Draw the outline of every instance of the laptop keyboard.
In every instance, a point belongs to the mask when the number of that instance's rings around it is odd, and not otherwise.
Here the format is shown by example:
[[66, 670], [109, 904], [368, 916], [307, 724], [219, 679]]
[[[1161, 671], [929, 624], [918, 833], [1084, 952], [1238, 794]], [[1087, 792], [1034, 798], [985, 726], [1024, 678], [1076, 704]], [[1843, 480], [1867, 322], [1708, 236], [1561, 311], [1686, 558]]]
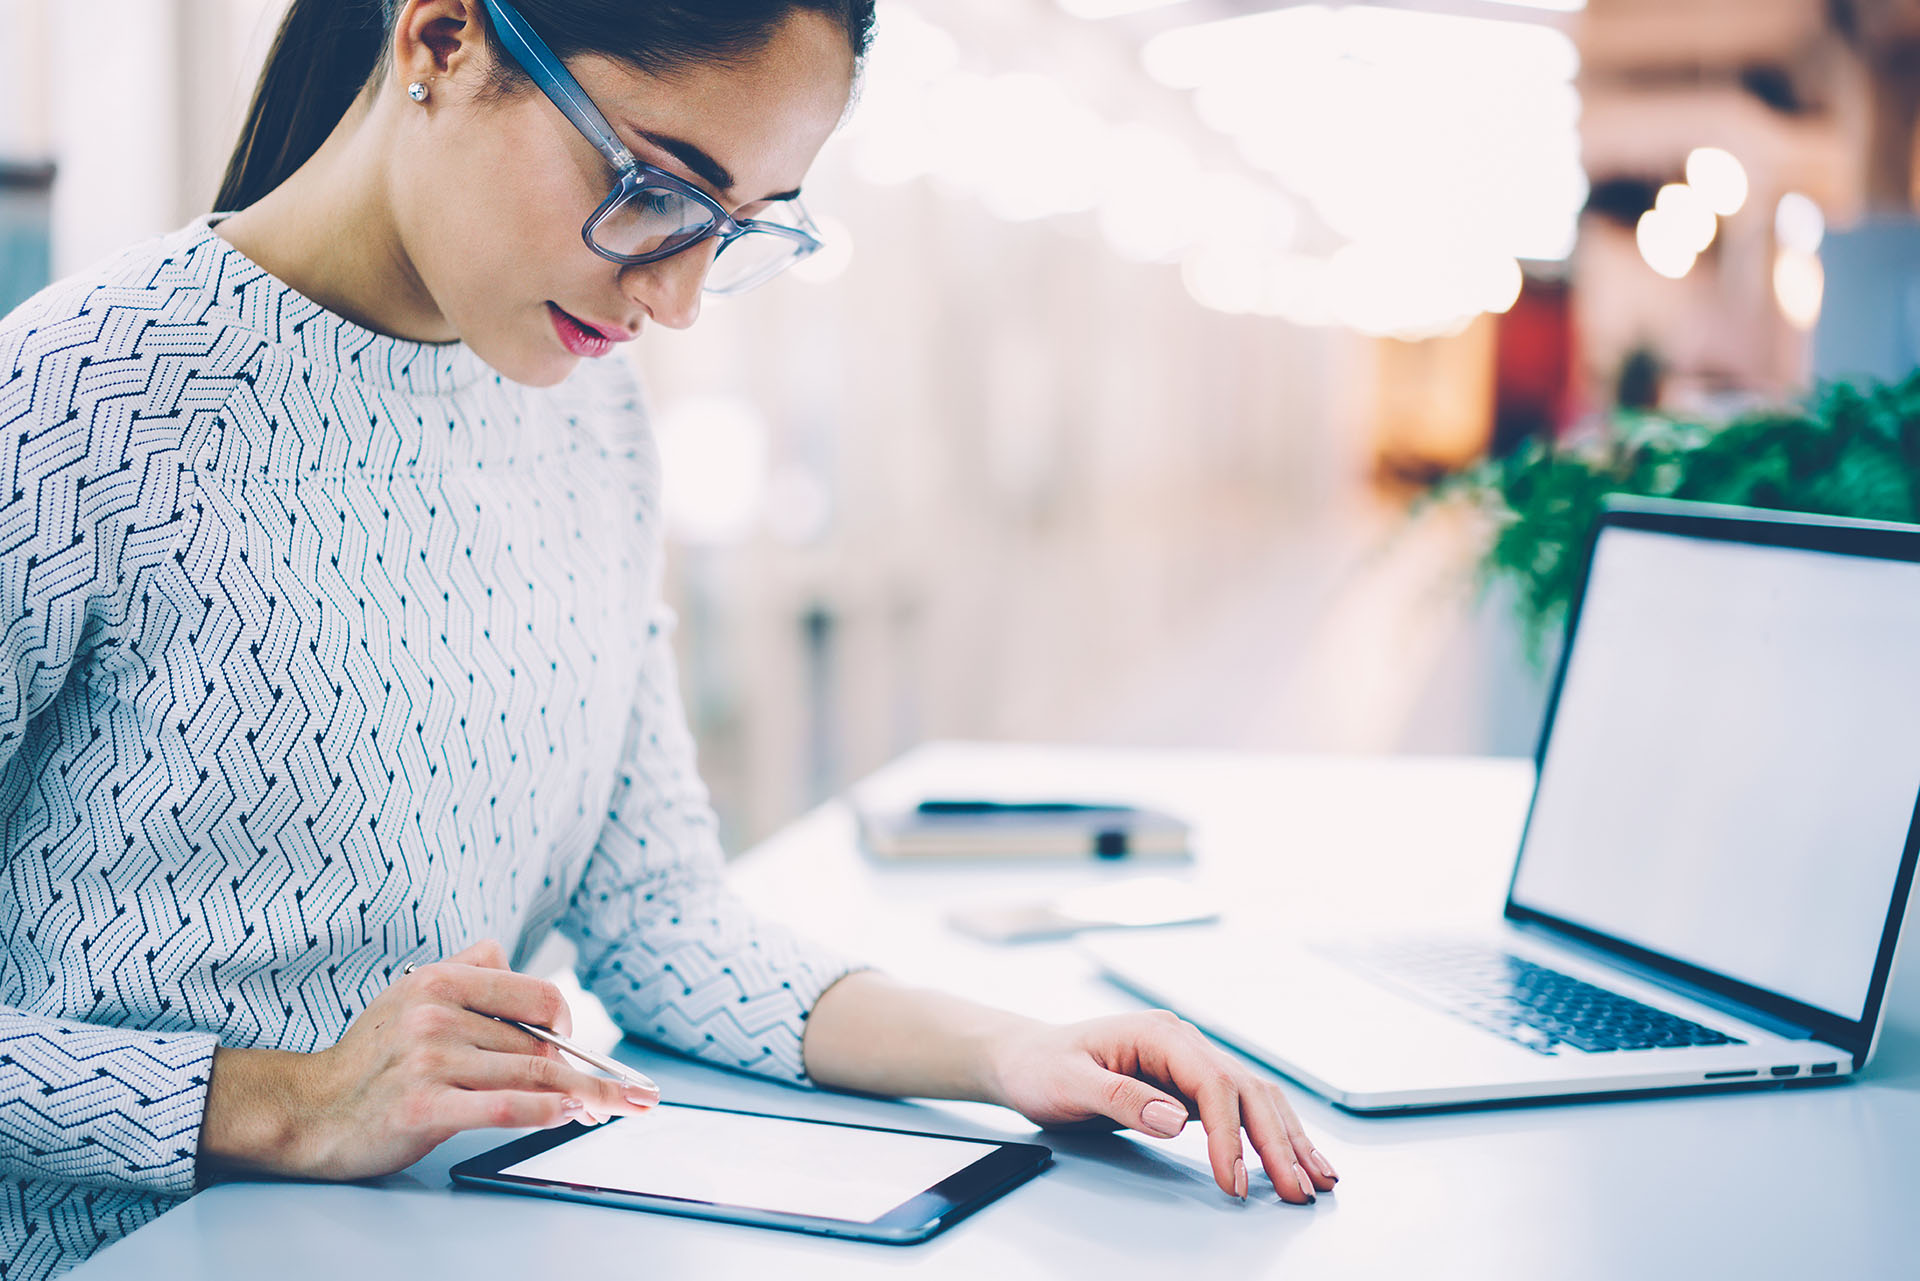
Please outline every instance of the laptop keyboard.
[[1591, 1053], [1734, 1044], [1744, 1041], [1497, 949], [1449, 943], [1400, 943], [1358, 949], [1346, 948], [1330, 951], [1338, 961], [1430, 1007], [1463, 1019], [1538, 1054], [1555, 1055], [1568, 1049]]

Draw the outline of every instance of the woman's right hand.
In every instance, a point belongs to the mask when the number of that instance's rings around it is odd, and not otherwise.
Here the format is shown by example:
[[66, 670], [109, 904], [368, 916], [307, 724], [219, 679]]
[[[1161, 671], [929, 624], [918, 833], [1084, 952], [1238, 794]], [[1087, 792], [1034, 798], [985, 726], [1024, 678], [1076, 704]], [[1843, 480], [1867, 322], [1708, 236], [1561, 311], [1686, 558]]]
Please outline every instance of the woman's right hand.
[[610, 1079], [578, 1070], [547, 1043], [491, 1014], [571, 1034], [570, 1012], [556, 984], [512, 971], [498, 942], [487, 940], [397, 979], [364, 1009], [334, 1046], [312, 1054], [220, 1048], [216, 1052], [198, 1150], [202, 1177], [245, 1170], [333, 1180], [375, 1177], [408, 1167], [457, 1132], [484, 1127], [551, 1127], [573, 1119], [592, 1124], [612, 1115], [643, 1113], [659, 1100]]

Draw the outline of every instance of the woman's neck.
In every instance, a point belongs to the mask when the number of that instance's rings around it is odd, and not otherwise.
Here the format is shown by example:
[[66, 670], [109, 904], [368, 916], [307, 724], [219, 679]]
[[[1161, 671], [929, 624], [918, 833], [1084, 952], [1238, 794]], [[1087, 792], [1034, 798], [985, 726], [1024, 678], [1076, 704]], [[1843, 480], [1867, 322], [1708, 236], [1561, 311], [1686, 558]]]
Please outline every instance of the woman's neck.
[[217, 224], [215, 232], [271, 275], [349, 321], [379, 333], [415, 342], [451, 342], [459, 336], [435, 305], [406, 250], [389, 196], [383, 124], [362, 96], [353, 105], [316, 153], [272, 192]]

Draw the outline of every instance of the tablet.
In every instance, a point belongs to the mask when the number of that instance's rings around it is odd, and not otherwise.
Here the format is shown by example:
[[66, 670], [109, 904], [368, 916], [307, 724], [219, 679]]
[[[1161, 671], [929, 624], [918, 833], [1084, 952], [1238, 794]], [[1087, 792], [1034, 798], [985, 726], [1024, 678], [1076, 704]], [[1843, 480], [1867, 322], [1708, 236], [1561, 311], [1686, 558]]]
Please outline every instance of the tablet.
[[922, 1241], [1041, 1171], [1051, 1161], [1051, 1149], [1039, 1146], [802, 1119], [684, 1104], [663, 1104], [643, 1115], [613, 1118], [595, 1127], [575, 1123], [533, 1133], [457, 1165], [450, 1172], [456, 1183], [616, 1207], [903, 1245]]

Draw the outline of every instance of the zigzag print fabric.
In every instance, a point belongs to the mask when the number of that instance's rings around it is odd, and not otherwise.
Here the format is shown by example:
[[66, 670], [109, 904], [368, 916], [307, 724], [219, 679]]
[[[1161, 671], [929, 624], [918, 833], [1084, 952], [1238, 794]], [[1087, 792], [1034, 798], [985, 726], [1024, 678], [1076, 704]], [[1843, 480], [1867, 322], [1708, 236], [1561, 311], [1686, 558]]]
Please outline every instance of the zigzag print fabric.
[[396, 341], [350, 323], [268, 275], [216, 234], [212, 214], [42, 291], [0, 323], [0, 1227], [0, 1278], [53, 1277], [188, 1196], [214, 1046], [325, 1049], [408, 961], [428, 962], [492, 936], [521, 964], [554, 927], [578, 943], [580, 976], [626, 1031], [711, 1061], [801, 1083], [804, 1017], [847, 962], [749, 914], [724, 888], [714, 817], [697, 773], [659, 595], [661, 545], [658, 458], [632, 377], [618, 361], [589, 362], [564, 385], [541, 392], [502, 380], [465, 346]]

